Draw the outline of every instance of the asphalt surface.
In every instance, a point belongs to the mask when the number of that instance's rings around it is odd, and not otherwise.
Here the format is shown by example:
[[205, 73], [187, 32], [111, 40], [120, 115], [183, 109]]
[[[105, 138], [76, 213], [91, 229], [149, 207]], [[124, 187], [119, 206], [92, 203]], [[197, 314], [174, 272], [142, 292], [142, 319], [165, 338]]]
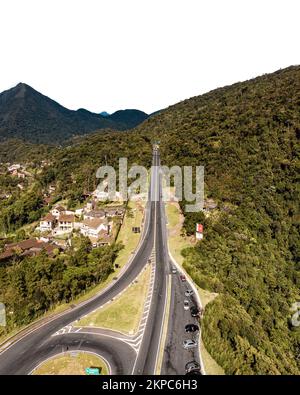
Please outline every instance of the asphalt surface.
[[161, 189], [161, 176], [159, 172], [160, 161], [159, 152], [154, 152], [154, 168], [152, 174], [153, 185], [157, 187], [152, 192], [152, 210], [155, 216], [154, 239], [154, 246], [156, 257], [156, 267], [155, 284], [151, 303], [151, 307], [146, 328], [134, 371], [134, 374], [154, 374], [159, 354], [162, 328], [164, 320], [167, 288], [166, 284], [166, 280], [169, 272], [167, 256], [167, 247], [165, 229], [165, 219], [162, 212]]
[[189, 286], [187, 282], [181, 282], [179, 271], [175, 274], [172, 274], [172, 280], [170, 314], [166, 341], [164, 350], [164, 354], [161, 374], [170, 375], [180, 375], [185, 374], [185, 363], [195, 360], [200, 364], [199, 355], [199, 347], [188, 350], [184, 349], [182, 344], [185, 339], [194, 339], [199, 340], [199, 332], [193, 333], [185, 333], [185, 325], [190, 324], [197, 324], [200, 328], [200, 325], [197, 319], [191, 316], [190, 310], [184, 310], [184, 300], [188, 300], [190, 302], [190, 306], [198, 304], [192, 295], [192, 297], [186, 297], [184, 293], [191, 288]]
[[[136, 253], [123, 272], [114, 283], [100, 294], [68, 311], [26, 334], [0, 353], [0, 375], [6, 374], [15, 375], [30, 374], [35, 367], [48, 358], [66, 351], [77, 350], [94, 352], [104, 357], [110, 365], [112, 374], [155, 374], [162, 338], [162, 326], [164, 321], [168, 278], [172, 276], [170, 312], [167, 337], [163, 357], [161, 374], [184, 374], [185, 363], [194, 359], [199, 362], [198, 348], [188, 351], [183, 349], [182, 343], [184, 339], [193, 338], [193, 335], [185, 333], [184, 326], [189, 323], [196, 323], [196, 319], [192, 318], [190, 312], [183, 309], [183, 302], [186, 298], [184, 292], [189, 288], [187, 283], [182, 283], [178, 275], [171, 274], [171, 263], [168, 253], [165, 209], [162, 201], [161, 176], [159, 171], [160, 161], [159, 151], [153, 151], [153, 158], [151, 180], [142, 238]], [[139, 349], [135, 350], [120, 334], [100, 329], [96, 330], [85, 328], [76, 332], [65, 333], [62, 329], [90, 313], [115, 297], [133, 281], [147, 263], [153, 250], [155, 254], [156, 264], [154, 285], [148, 317]]]
[[[21, 375], [30, 373], [32, 369], [50, 356], [54, 354], [54, 350], [58, 340], [56, 336], [51, 336], [59, 330], [93, 311], [110, 300], [115, 297], [135, 279], [147, 262], [152, 252], [154, 243], [155, 217], [155, 202], [149, 202], [146, 211], [146, 218], [143, 231], [142, 241], [134, 257], [124, 273], [115, 282], [112, 286], [99, 295], [79, 306], [57, 317], [27, 334], [15, 342], [0, 353], [0, 375], [7, 374]], [[132, 356], [130, 346], [125, 344], [118, 348], [118, 352], [113, 352], [116, 348], [115, 339], [107, 338], [101, 339], [100, 335], [95, 343], [94, 335], [84, 334], [85, 340], [90, 336], [89, 350], [94, 341], [94, 347], [93, 351], [99, 354], [107, 355], [109, 346], [114, 356], [114, 370], [121, 374], [128, 374], [128, 368], [122, 368], [128, 365], [130, 366], [134, 364], [134, 360], [128, 360]], [[156, 188], [157, 171], [154, 171], [154, 177], [151, 182], [150, 193]], [[60, 342], [69, 342], [69, 334], [61, 336]], [[87, 339], [86, 342], [80, 343], [80, 349], [85, 351], [87, 343]], [[157, 161], [156, 154], [154, 154], [153, 163]], [[80, 334], [72, 334], [72, 336], [78, 337]]]

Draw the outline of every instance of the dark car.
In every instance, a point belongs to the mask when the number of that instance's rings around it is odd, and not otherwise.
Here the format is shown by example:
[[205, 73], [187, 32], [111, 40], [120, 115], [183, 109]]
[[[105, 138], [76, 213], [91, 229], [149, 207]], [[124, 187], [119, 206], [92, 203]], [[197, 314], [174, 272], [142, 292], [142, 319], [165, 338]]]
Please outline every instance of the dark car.
[[190, 310], [192, 317], [198, 317], [200, 313], [200, 312], [197, 306], [192, 306], [190, 309]]
[[194, 370], [191, 371], [186, 373], [186, 375], [202, 375], [201, 371], [198, 369]]
[[199, 331], [199, 326], [195, 324], [187, 324], [185, 327], [185, 332], [194, 332]]
[[186, 362], [185, 369], [186, 373], [188, 373], [195, 370], [200, 370], [200, 364], [194, 360], [192, 361], [191, 361], [187, 363]]

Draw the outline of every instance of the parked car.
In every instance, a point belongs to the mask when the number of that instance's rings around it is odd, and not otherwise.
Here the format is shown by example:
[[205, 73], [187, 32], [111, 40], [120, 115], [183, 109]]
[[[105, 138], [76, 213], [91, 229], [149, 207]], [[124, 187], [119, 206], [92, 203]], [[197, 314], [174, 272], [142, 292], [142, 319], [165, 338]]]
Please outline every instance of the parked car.
[[186, 362], [185, 369], [186, 373], [188, 373], [195, 370], [200, 370], [200, 364], [194, 360], [192, 361], [191, 361], [187, 363]]
[[185, 332], [189, 333], [190, 332], [194, 332], [199, 331], [199, 326], [195, 324], [187, 324], [185, 327]]
[[182, 282], [185, 282], [186, 281], [186, 277], [184, 275], [180, 275], [180, 278]]
[[177, 271], [176, 267], [173, 267], [172, 269], [172, 273], [175, 274], [177, 273]]
[[188, 289], [185, 293], [185, 296], [189, 297], [193, 295], [194, 293], [194, 291], [189, 289], [189, 291]]
[[197, 347], [198, 342], [196, 341], [198, 340], [189, 339], [188, 340], [184, 340], [183, 343], [183, 347], [186, 349], [191, 349]]
[[202, 375], [201, 371], [199, 370], [201, 369], [196, 369], [191, 371], [186, 373], [186, 375]]
[[188, 300], [184, 300], [184, 310], [188, 310], [189, 308], [189, 301]]
[[196, 307], [195, 305], [190, 308], [190, 309], [192, 317], [198, 317], [200, 312], [197, 306]]

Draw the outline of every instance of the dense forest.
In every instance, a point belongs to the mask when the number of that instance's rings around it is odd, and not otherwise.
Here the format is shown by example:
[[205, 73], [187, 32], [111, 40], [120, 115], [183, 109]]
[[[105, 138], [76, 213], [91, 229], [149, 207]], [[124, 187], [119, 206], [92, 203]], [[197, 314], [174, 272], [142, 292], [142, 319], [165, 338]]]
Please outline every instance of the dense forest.
[[[184, 266], [200, 287], [218, 293], [218, 297], [207, 306], [201, 325], [204, 343], [209, 352], [228, 374], [300, 374], [300, 328], [291, 326], [292, 304], [300, 298], [299, 225], [299, 149], [300, 127], [300, 66], [286, 69], [248, 81], [215, 90], [204, 95], [186, 100], [155, 115], [130, 132], [102, 132], [74, 139], [67, 147], [54, 149], [45, 147], [44, 157], [50, 156], [52, 164], [37, 176], [37, 191], [52, 183], [57, 184], [57, 193], [68, 199], [71, 206], [87, 191], [96, 187], [95, 173], [98, 166], [106, 163], [117, 167], [119, 157], [127, 157], [130, 163], [151, 166], [151, 144], [155, 139], [160, 141], [162, 163], [168, 165], [205, 165], [205, 196], [214, 200], [218, 207], [208, 213], [185, 213], [185, 202], [180, 202], [185, 217], [184, 228], [187, 235], [194, 234], [196, 221], [204, 223], [204, 239], [194, 246], [183, 251]], [[0, 222], [4, 212], [14, 213], [15, 205], [25, 196], [21, 195], [0, 211]], [[9, 273], [2, 269], [0, 283], [9, 281]], [[60, 261], [58, 267], [62, 267], [59, 277], [69, 265]], [[20, 143], [22, 153], [33, 148]], [[18, 265], [20, 271], [29, 264], [27, 260]], [[35, 219], [28, 215], [22, 223], [29, 222]], [[45, 267], [51, 264], [51, 259], [45, 257]], [[24, 280], [16, 286], [22, 289]], [[37, 209], [42, 210], [37, 200]], [[10, 271], [17, 270], [11, 266]]]
[[105, 280], [109, 274], [113, 271], [113, 263], [122, 245], [118, 244], [93, 249], [88, 238], [82, 237], [77, 242], [77, 249], [72, 249], [63, 254], [59, 254], [56, 258], [49, 258], [44, 252], [37, 256], [22, 258], [17, 253], [12, 264], [5, 266], [0, 266], [0, 300], [5, 303], [7, 313], [7, 327], [0, 330], [0, 334], [7, 333], [14, 327], [30, 323], [31, 321], [59, 303], [64, 302], [69, 302], [79, 295], [85, 290]]

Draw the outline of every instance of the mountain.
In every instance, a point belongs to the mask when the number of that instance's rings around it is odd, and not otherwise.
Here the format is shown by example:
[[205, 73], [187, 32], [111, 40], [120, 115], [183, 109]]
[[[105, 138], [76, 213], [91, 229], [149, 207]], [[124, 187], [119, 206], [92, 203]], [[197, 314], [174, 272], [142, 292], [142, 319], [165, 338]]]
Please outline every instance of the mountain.
[[104, 111], [100, 113], [101, 116], [108, 117], [110, 114], [105, 111]]
[[129, 129], [136, 127], [138, 125], [143, 122], [148, 118], [148, 114], [145, 113], [139, 110], [133, 109], [128, 109], [124, 110], [121, 110], [117, 111], [108, 117], [108, 119], [113, 121], [121, 125], [126, 125], [126, 128]]
[[24, 83], [20, 83], [15, 87], [0, 94], [0, 140], [12, 138], [19, 138], [31, 142], [56, 144], [77, 135], [82, 135], [100, 129], [106, 129], [125, 130], [137, 125], [140, 122], [147, 118], [142, 116], [138, 110], [129, 110], [121, 111], [121, 115], [109, 116], [104, 116], [90, 112], [84, 109], [80, 109], [76, 111], [69, 110], [46, 96], [43, 95]]

